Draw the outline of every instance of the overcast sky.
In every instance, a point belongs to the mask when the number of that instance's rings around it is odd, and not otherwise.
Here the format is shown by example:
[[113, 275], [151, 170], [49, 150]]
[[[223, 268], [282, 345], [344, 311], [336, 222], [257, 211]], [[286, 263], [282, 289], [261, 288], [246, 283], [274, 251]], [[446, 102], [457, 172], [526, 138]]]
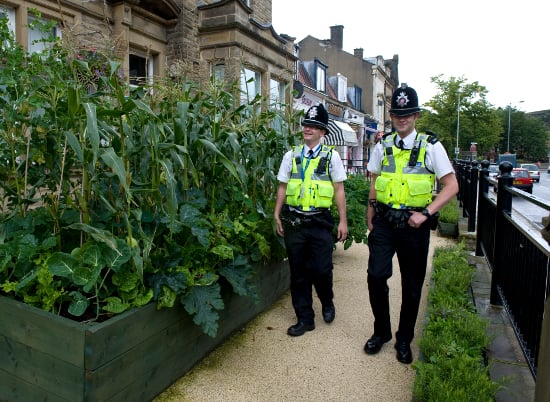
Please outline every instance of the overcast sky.
[[296, 43], [310, 35], [318, 39], [330, 39], [330, 26], [343, 25], [343, 50], [353, 55], [354, 48], [363, 48], [364, 57], [380, 56], [390, 60], [396, 53], [399, 57], [399, 80], [416, 89], [421, 103], [428, 101], [437, 91], [429, 78], [442, 74], [446, 80], [451, 76], [465, 78], [470, 83], [477, 81], [488, 89], [487, 100], [496, 107], [506, 107], [511, 103], [514, 108], [527, 112], [550, 109], [550, 25], [549, 21], [550, 3], [546, 0], [463, 0], [459, 2], [446, 2], [439, 0], [394, 0], [390, 1], [326, 0], [273, 0], [273, 27], [277, 33], [296, 37]]

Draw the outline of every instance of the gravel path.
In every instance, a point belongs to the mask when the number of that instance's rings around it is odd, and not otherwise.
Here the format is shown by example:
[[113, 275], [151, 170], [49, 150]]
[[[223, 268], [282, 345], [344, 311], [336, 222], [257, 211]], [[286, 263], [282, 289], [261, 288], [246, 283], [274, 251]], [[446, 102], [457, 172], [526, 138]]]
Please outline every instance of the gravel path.
[[[373, 319], [368, 300], [366, 281], [366, 270], [368, 255], [368, 246], [356, 243], [346, 251], [340, 243], [334, 255], [334, 280], [336, 319], [332, 324], [325, 324], [321, 318], [319, 299], [314, 298], [314, 307], [317, 314], [316, 329], [300, 337], [293, 338], [286, 335], [287, 328], [296, 322], [288, 291], [280, 300], [207, 356], [191, 371], [177, 381], [153, 401], [157, 402], [178, 401], [208, 402], [343, 401], [379, 402], [411, 401], [415, 372], [412, 366], [399, 363], [396, 359], [392, 341], [386, 344], [378, 355], [370, 356], [364, 353], [363, 346], [372, 333]], [[392, 323], [395, 334], [401, 300], [397, 261], [394, 257], [394, 274], [389, 283]], [[441, 237], [432, 231], [431, 242], [431, 253], [435, 248], [453, 244], [454, 240]], [[419, 316], [424, 318], [428, 283], [431, 269], [429, 265]], [[414, 359], [418, 357], [417, 341], [423, 324], [419, 319], [412, 347]]]

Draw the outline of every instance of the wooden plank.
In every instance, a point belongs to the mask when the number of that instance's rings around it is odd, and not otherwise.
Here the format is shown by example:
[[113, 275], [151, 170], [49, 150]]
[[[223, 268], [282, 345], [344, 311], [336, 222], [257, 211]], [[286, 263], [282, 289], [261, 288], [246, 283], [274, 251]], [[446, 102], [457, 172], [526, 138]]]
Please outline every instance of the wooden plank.
[[153, 335], [164, 328], [168, 327], [179, 320], [178, 314], [170, 309], [158, 310], [154, 302], [143, 307], [131, 310], [113, 318], [89, 328], [86, 333], [85, 367], [87, 371], [93, 371], [108, 363]]
[[[82, 395], [84, 378], [84, 370], [54, 356], [37, 350], [32, 347], [20, 343], [1, 335], [0, 336], [0, 369], [16, 377], [27, 386], [32, 385], [34, 388], [39, 389], [42, 395], [55, 395], [61, 399], [70, 400], [74, 400], [75, 396]], [[21, 387], [15, 391], [22, 391]]]
[[275, 263], [265, 266], [261, 266], [257, 268], [257, 274], [255, 278], [255, 284], [257, 288], [261, 304], [260, 312], [269, 306], [271, 306], [283, 294], [290, 288], [290, 270], [287, 261], [280, 261], [282, 262]]
[[[115, 361], [93, 373], [88, 377], [90, 381], [88, 389], [94, 391], [86, 396], [90, 400], [115, 401], [120, 400], [147, 401], [151, 399], [192, 368], [195, 364], [224, 340], [227, 335], [212, 338], [204, 334], [200, 328], [195, 325], [191, 325], [190, 319], [185, 318], [171, 327], [160, 332]], [[136, 356], [140, 356], [139, 360]]]
[[54, 402], [81, 402], [82, 398], [74, 399], [76, 398], [67, 399], [45, 392], [45, 390], [38, 387], [33, 384], [28, 383], [14, 376], [10, 373], [0, 369], [0, 402], [37, 402], [41, 401]]
[[31, 347], [41, 352], [50, 354], [75, 366], [84, 368], [84, 335], [85, 325], [47, 312], [0, 295], [0, 335]]
[[[142, 383], [153, 367], [161, 366], [163, 370], [178, 371], [176, 367], [164, 367], [164, 361], [174, 354], [179, 356], [181, 360], [186, 360], [188, 345], [194, 339], [201, 336], [205, 336], [200, 328], [196, 326], [188, 315], [179, 310], [179, 320], [168, 328], [163, 328], [149, 337], [142, 339], [141, 343], [130, 349], [107, 364], [93, 371], [88, 371], [86, 378], [86, 391], [87, 399], [107, 401], [123, 389], [130, 387], [142, 387]], [[170, 313], [175, 313], [175, 309], [170, 309]], [[157, 388], [156, 393], [161, 392]]]

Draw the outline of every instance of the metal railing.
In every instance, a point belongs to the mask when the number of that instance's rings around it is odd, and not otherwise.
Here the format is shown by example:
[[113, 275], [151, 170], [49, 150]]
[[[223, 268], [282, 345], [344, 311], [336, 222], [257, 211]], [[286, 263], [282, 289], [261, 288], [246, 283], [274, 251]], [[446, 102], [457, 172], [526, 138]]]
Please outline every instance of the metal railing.
[[[489, 161], [481, 162], [481, 170], [477, 170], [477, 162], [454, 161], [460, 188], [458, 197], [469, 220], [473, 217], [473, 228], [468, 227], [470, 232], [476, 231], [476, 255], [484, 256], [492, 273], [490, 303], [496, 305], [502, 305], [507, 313], [532, 374], [536, 380], [545, 307], [549, 292], [550, 282], [549, 278], [550, 250], [548, 242], [525, 220], [513, 213], [513, 201], [514, 197], [523, 199], [550, 212], [550, 203], [513, 187], [512, 166], [508, 161], [500, 164], [501, 175], [498, 180], [489, 178]], [[497, 192], [496, 197], [488, 191], [496, 186]]]

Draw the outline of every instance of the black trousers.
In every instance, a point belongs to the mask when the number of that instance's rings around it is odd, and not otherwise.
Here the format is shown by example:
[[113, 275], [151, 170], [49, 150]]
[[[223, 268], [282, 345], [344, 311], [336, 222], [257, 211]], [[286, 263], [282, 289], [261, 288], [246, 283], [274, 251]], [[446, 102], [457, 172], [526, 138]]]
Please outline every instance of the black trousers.
[[426, 270], [430, 236], [430, 229], [428, 224], [424, 224], [419, 228], [413, 228], [409, 226], [402, 228], [396, 228], [380, 215], [374, 215], [373, 220], [373, 230], [368, 234], [369, 257], [367, 278], [370, 302], [374, 317], [374, 334], [383, 337], [392, 336], [389, 306], [389, 288], [386, 281], [392, 276], [392, 259], [395, 253], [397, 255], [401, 276], [401, 286], [402, 298], [398, 330], [396, 334], [397, 341], [411, 342], [414, 336], [414, 330], [417, 317]]
[[304, 224], [293, 227], [285, 225], [285, 234], [284, 238], [289, 262], [291, 277], [290, 287], [292, 303], [298, 320], [308, 324], [314, 323], [315, 314], [313, 308], [312, 287], [314, 288], [323, 306], [329, 304], [333, 301], [333, 263], [332, 258], [334, 241], [331, 227], [335, 224], [328, 210], [327, 213]]

